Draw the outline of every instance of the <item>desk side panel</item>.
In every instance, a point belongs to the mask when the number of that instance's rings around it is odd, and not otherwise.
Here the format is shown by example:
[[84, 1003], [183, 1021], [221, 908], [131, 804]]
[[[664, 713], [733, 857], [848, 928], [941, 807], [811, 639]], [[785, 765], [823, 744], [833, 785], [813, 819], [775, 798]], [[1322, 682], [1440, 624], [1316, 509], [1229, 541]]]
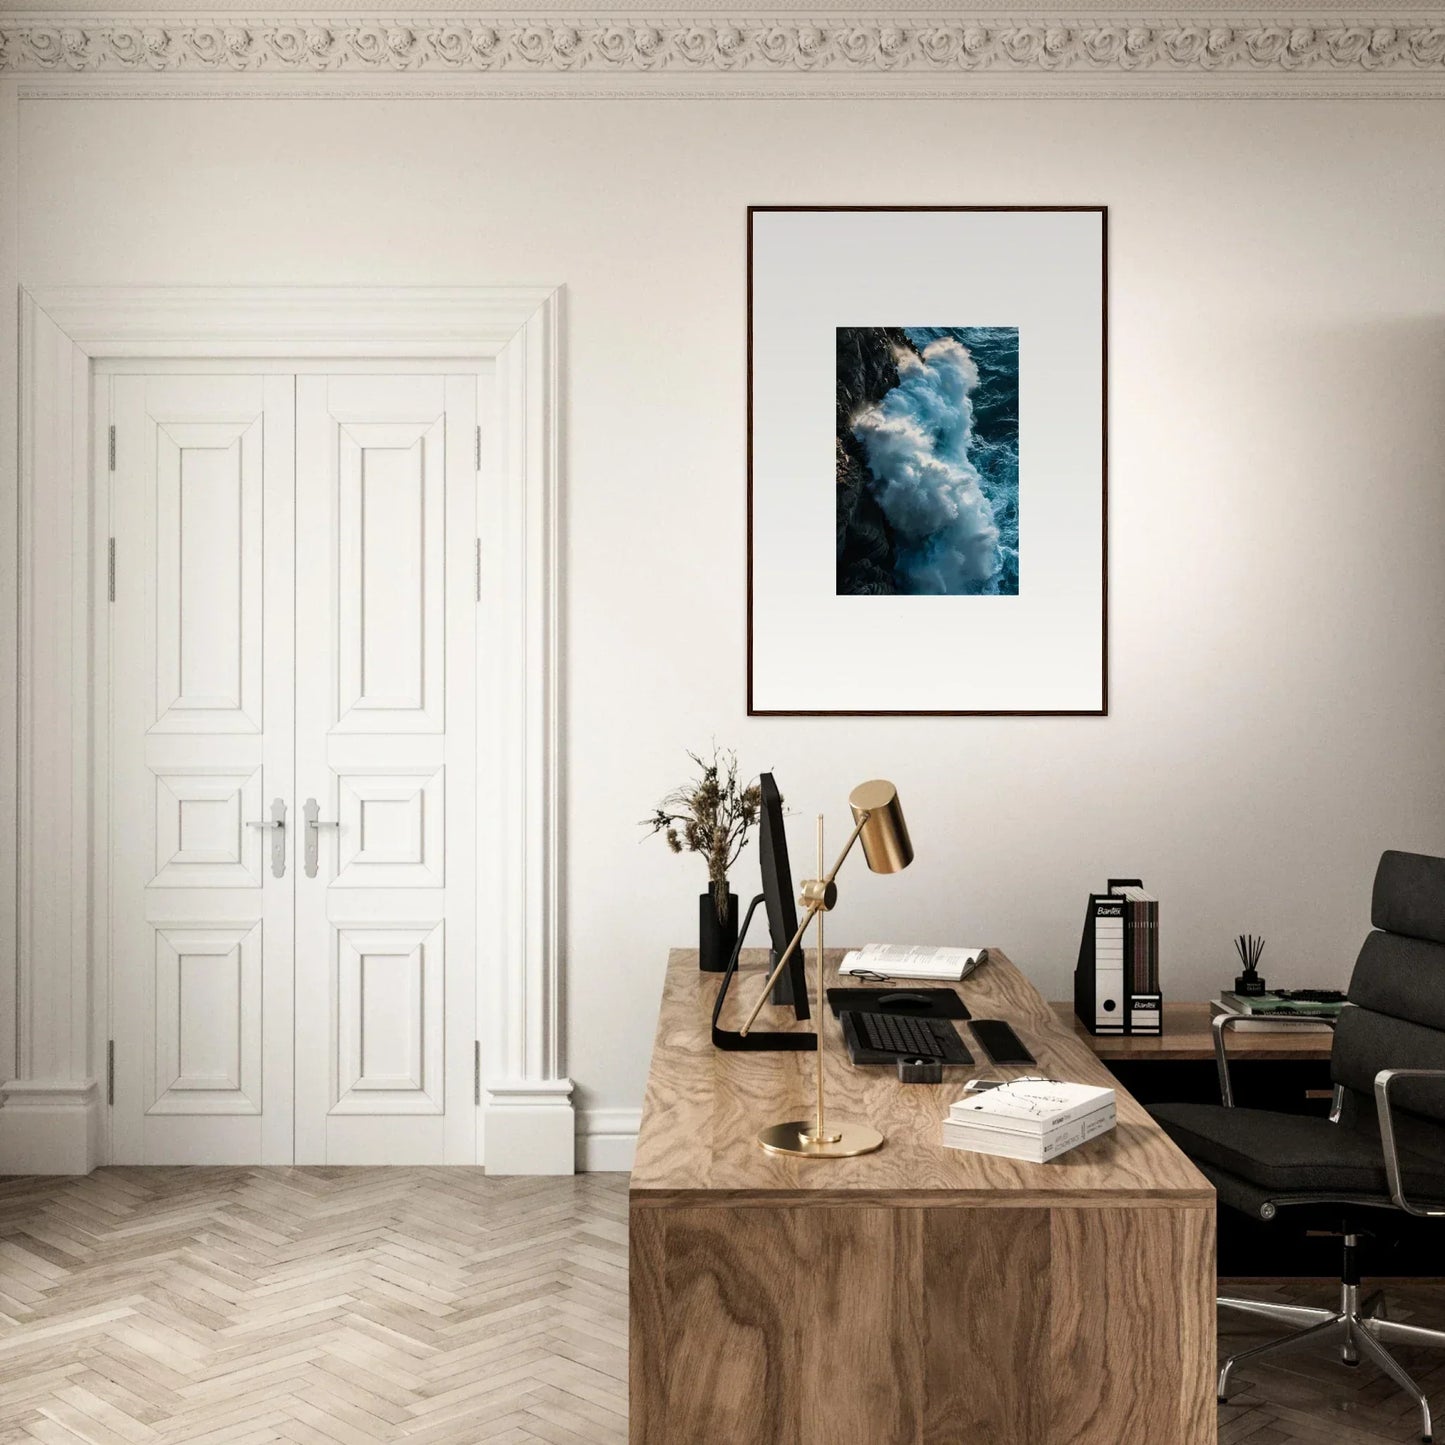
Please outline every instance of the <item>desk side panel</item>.
[[[839, 1210], [794, 1209], [786, 1211], [795, 1259], [790, 1275], [800, 1323], [798, 1372], [787, 1383], [798, 1396], [801, 1441], [876, 1441], [883, 1445], [918, 1441], [925, 1407], [926, 1334], [919, 1307], [922, 1279], [922, 1214], [877, 1207], [858, 1207]], [[788, 1261], [776, 1260], [770, 1273], [787, 1272]]]
[[1208, 1445], [1215, 1440], [1212, 1209], [973, 1209], [940, 1204], [929, 1210], [855, 1206], [633, 1208], [632, 1445], [837, 1445], [840, 1441], [906, 1445]]
[[1076, 1445], [1082, 1441], [1111, 1442], [1115, 1445], [1210, 1444], [1217, 1436], [1215, 1390], [1215, 1213], [1214, 1209], [1121, 1210], [1051, 1210], [1052, 1305], [1050, 1335], [1052, 1415], [1047, 1439], [1054, 1445]]
[[727, 1209], [704, 1207], [663, 1211], [631, 1209], [632, 1271], [630, 1330], [630, 1445], [707, 1445], [720, 1441], [799, 1445], [799, 1370], [808, 1311], [796, 1295], [797, 1245], [790, 1211], [758, 1209], [741, 1216]]
[[922, 1445], [954, 1445], [958, 1442], [1041, 1442], [1049, 1440], [1049, 1320], [1051, 1305], [1050, 1214], [1045, 1208], [995, 1209], [936, 1208], [922, 1212], [921, 1303], [926, 1341]]
[[666, 1212], [631, 1206], [629, 1221], [629, 1413], [631, 1445], [666, 1445], [664, 1429], [667, 1408], [666, 1363], [668, 1353], [665, 1334], [667, 1313], [665, 1267]]

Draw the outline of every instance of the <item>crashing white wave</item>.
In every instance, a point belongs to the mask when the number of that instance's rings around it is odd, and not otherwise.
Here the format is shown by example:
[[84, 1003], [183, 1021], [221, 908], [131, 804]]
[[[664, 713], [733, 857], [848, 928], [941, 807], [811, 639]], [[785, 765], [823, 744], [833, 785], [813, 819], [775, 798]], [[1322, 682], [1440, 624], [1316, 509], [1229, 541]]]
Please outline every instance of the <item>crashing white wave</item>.
[[973, 408], [970, 396], [979, 383], [979, 372], [966, 346], [950, 336], [930, 341], [919, 354], [900, 349], [897, 354], [900, 383], [854, 420], [853, 431], [864, 451], [873, 480], [873, 492], [896, 538], [895, 572], [904, 592], [916, 594], [951, 594], [984, 592], [1001, 567], [999, 531], [979, 474], [967, 455], [973, 436]]

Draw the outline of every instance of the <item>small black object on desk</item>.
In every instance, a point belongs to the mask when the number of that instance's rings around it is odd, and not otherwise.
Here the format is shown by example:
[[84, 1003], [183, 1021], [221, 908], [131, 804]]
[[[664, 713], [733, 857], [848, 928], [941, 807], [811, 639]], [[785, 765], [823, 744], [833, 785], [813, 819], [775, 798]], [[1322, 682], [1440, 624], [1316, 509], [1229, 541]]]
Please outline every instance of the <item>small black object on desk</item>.
[[975, 1037], [993, 1064], [1005, 1066], [1035, 1064], [1036, 1060], [1009, 1023], [1003, 1020], [973, 1020], [971, 1026]]
[[943, 1065], [936, 1061], [899, 1058], [897, 1062], [897, 1071], [900, 1082], [906, 1083], [937, 1084], [943, 1082]]
[[836, 1016], [844, 1011], [904, 1015], [919, 1018], [968, 1019], [971, 1015], [956, 991], [951, 988], [869, 988], [835, 987], [827, 990], [828, 1000]]

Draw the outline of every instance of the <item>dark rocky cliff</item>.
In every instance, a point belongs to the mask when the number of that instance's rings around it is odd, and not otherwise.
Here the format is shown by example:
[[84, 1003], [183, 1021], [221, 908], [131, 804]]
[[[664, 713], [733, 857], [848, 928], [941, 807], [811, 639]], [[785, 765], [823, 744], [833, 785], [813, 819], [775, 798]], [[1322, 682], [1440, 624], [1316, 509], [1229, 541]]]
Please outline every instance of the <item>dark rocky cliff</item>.
[[897, 590], [894, 575], [895, 551], [889, 526], [868, 486], [870, 475], [861, 447], [852, 434], [852, 419], [867, 407], [876, 405], [899, 381], [895, 352], [916, 350], [899, 328], [839, 328], [837, 332], [836, 501], [836, 589], [838, 594], [894, 594]]

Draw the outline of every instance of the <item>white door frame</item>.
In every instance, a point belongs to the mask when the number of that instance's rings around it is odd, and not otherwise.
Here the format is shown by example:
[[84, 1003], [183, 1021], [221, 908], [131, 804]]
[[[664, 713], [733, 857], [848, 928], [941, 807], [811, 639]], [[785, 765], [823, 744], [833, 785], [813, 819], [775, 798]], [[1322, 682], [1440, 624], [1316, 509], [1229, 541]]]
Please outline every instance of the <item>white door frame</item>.
[[108, 712], [107, 630], [93, 623], [107, 602], [108, 464], [102, 429], [93, 425], [92, 362], [119, 358], [196, 359], [474, 360], [494, 364], [493, 407], [482, 423], [490, 527], [480, 526], [478, 939], [479, 1157], [492, 1173], [567, 1173], [575, 1167], [572, 1086], [564, 1071], [559, 911], [559, 517], [561, 288], [28, 288], [20, 291], [18, 950], [14, 1078], [0, 1085], [0, 1173], [80, 1173], [105, 1161], [104, 1094], [109, 1014], [105, 876]]

